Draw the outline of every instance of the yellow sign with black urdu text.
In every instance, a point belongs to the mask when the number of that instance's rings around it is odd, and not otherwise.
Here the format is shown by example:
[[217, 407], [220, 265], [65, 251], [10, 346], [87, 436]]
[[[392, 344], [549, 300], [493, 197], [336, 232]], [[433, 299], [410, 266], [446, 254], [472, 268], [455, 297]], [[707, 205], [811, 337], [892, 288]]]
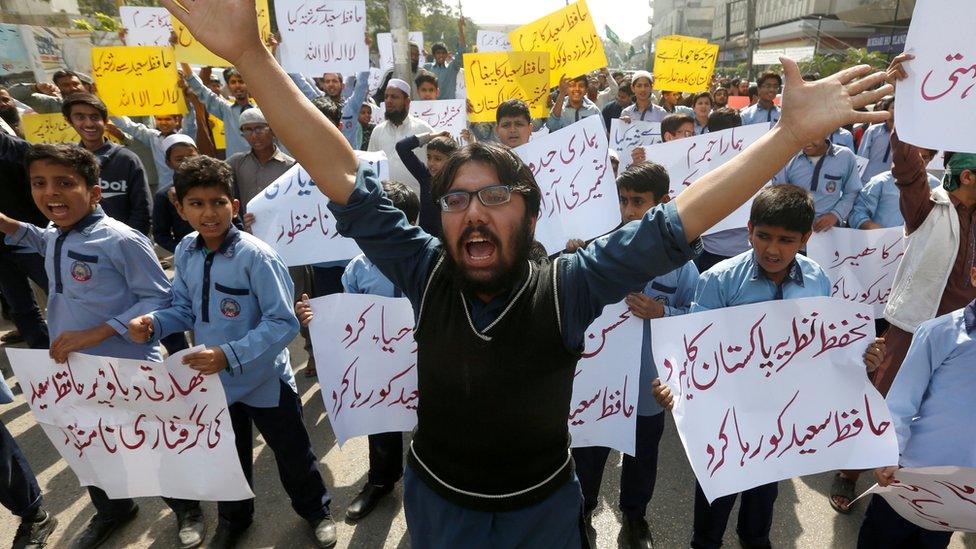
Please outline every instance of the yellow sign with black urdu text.
[[608, 64], [602, 41], [598, 35], [590, 12], [584, 0], [580, 0], [542, 18], [518, 28], [508, 34], [513, 51], [549, 53], [550, 87], [557, 87], [562, 76], [573, 78], [604, 67]]
[[31, 143], [77, 143], [81, 141], [77, 132], [70, 126], [61, 113], [52, 113], [46, 114], [31, 113], [22, 115], [21, 124], [26, 140]]
[[[176, 38], [176, 56], [179, 61], [195, 65], [221, 67], [230, 67], [231, 63], [211, 52], [192, 36], [189, 30], [175, 17], [171, 15], [171, 22]], [[256, 6], [259, 32], [263, 43], [267, 45], [271, 32], [271, 25], [268, 4], [268, 0], [256, 0]], [[213, 25], [219, 25], [221, 21], [214, 21]]]
[[655, 42], [654, 80], [653, 90], [695, 93], [709, 89], [719, 50], [719, 45], [680, 39], [662, 39]]
[[464, 73], [467, 97], [472, 109], [468, 114], [468, 121], [473, 122], [495, 122], [497, 106], [508, 99], [521, 99], [527, 103], [533, 118], [545, 118], [548, 114], [548, 97], [550, 86], [549, 54], [544, 52], [489, 52], [487, 53], [464, 54]]
[[135, 46], [131, 47], [92, 47], [92, 71], [99, 94], [112, 116], [135, 116], [183, 114], [187, 112], [186, 102], [179, 80], [173, 48], [153, 46]]

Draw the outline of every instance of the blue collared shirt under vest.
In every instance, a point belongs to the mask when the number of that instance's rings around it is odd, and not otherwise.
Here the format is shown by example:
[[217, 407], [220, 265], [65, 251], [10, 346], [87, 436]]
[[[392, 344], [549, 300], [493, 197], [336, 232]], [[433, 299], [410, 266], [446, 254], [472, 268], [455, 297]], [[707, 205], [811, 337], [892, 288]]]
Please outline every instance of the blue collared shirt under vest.
[[299, 331], [299, 324], [292, 308], [293, 284], [286, 267], [276, 252], [256, 237], [232, 226], [219, 248], [213, 251], [206, 249], [203, 240], [196, 231], [188, 235], [178, 245], [175, 255], [176, 276], [173, 282], [173, 299], [171, 307], [153, 313], [155, 335], [161, 337], [178, 331], [193, 330], [196, 344], [219, 346], [227, 358], [228, 367], [219, 373], [229, 405], [239, 401], [254, 407], [267, 408], [278, 406], [281, 380], [297, 392], [290, 364], [287, 346]]
[[742, 121], [742, 125], [747, 125], [763, 123], [776, 123], [780, 120], [781, 114], [781, 109], [774, 104], [771, 109], [766, 109], [757, 104], [742, 109], [740, 113]]
[[128, 323], [131, 319], [170, 305], [170, 284], [158, 261], [148, 238], [121, 222], [106, 215], [99, 205], [95, 210], [66, 232], [52, 225], [44, 229], [23, 222], [15, 235], [6, 238], [8, 243], [27, 247], [45, 256], [45, 269], [49, 278], [48, 299], [48, 324], [52, 342], [64, 332], [90, 329], [108, 323], [117, 333], [98, 345], [79, 351], [90, 355], [158, 361], [162, 360], [158, 343], [136, 344], [128, 338]]
[[891, 170], [892, 162], [890, 140], [891, 132], [886, 123], [878, 123], [868, 127], [863, 134], [857, 154], [870, 160], [862, 176], [862, 182], [866, 183], [873, 177], [883, 172]]
[[903, 467], [948, 466], [976, 467], [976, 421], [976, 402], [972, 395], [976, 380], [976, 303], [972, 302], [966, 307], [925, 322], [916, 330], [911, 345], [886, 398], [897, 437], [900, 455], [899, 465]]
[[[863, 187], [858, 194], [849, 218], [849, 227], [858, 229], [864, 222], [871, 220], [886, 228], [904, 225], [904, 220], [900, 208], [900, 191], [890, 170], [874, 176]], [[941, 181], [928, 173], [928, 185], [933, 189], [941, 185]]]
[[774, 179], [778, 182], [791, 184], [805, 189], [810, 192], [814, 199], [816, 217], [829, 213], [833, 213], [841, 225], [848, 217], [861, 186], [857, 171], [855, 155], [847, 148], [834, 144], [830, 144], [826, 153], [815, 162], [802, 152], [792, 159]]
[[[657, 277], [650, 281], [644, 289], [644, 293], [664, 305], [664, 317], [669, 317], [687, 314], [690, 308], [699, 274], [694, 262], [689, 261], [679, 268], [669, 273]], [[664, 411], [654, 400], [651, 383], [659, 376], [652, 354], [650, 320], [644, 320], [638, 406], [638, 416], [653, 416]]]
[[756, 261], [754, 250], [749, 250], [739, 255], [722, 261], [700, 275], [690, 313], [775, 300], [782, 300], [829, 296], [831, 291], [830, 281], [818, 263], [798, 253], [789, 267], [789, 271], [785, 279], [779, 285], [771, 281]]
[[405, 296], [364, 254], [360, 254], [349, 262], [345, 269], [341, 278], [341, 282], [345, 293], [356, 294], [367, 294], [394, 298]]

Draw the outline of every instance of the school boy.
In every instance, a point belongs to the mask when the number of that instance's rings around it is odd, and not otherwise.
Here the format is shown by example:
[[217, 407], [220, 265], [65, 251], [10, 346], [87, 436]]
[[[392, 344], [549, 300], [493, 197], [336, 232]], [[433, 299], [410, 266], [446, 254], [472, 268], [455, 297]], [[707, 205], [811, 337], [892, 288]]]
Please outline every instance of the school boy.
[[[128, 322], [130, 336], [137, 341], [193, 329], [196, 343], [208, 348], [183, 358], [186, 365], [207, 375], [219, 374], [227, 397], [241, 465], [248, 482], [253, 485], [252, 420], [274, 453], [281, 481], [297, 513], [310, 523], [318, 546], [331, 548], [336, 542], [336, 530], [329, 511], [330, 496], [321, 477], [302, 418], [302, 407], [289, 362], [288, 344], [300, 329], [291, 307], [293, 286], [286, 266], [272, 249], [251, 234], [238, 230], [231, 222], [238, 212], [239, 202], [233, 198], [233, 175], [227, 163], [203, 155], [186, 159], [173, 174], [179, 211], [196, 231], [182, 240], [176, 251], [173, 304]], [[211, 547], [233, 547], [253, 521], [254, 499], [218, 503], [219, 521]]]
[[[355, 522], [367, 516], [385, 496], [389, 494], [403, 475], [403, 445], [401, 431], [368, 435], [369, 467], [367, 482], [347, 508], [346, 517], [349, 521]], [[364, 254], [360, 254], [347, 265], [341, 279], [344, 293], [379, 295], [383, 297], [404, 297], [403, 292], [392, 283]], [[406, 186], [397, 182], [384, 182], [383, 188], [386, 195], [397, 209], [404, 213], [409, 223], [416, 225], [421, 211], [421, 204], [416, 194]], [[295, 311], [302, 325], [307, 326], [314, 316], [304, 294], [295, 305]]]
[[[435, 202], [431, 193], [432, 180], [438, 176], [442, 168], [451, 154], [458, 149], [458, 145], [447, 131], [437, 133], [425, 133], [405, 138], [397, 143], [395, 149], [403, 164], [419, 183], [420, 191], [420, 221], [422, 226], [428, 227], [427, 231], [432, 235], [439, 238], [441, 233], [440, 209]], [[426, 146], [427, 164], [422, 163], [413, 150]]]
[[[976, 370], [972, 367], [976, 362], [976, 300], [965, 307], [922, 323], [916, 331], [907, 355], [900, 368], [886, 397], [899, 445], [899, 464], [876, 469], [875, 476], [881, 485], [888, 486], [899, 467], [959, 466], [976, 467], [976, 456], [972, 450], [976, 435], [976, 425], [973, 421], [972, 389], [976, 381]], [[900, 516], [881, 496], [873, 495], [859, 533], [858, 549], [878, 549], [895, 547], [946, 548], [953, 532], [933, 531], [920, 527]], [[970, 281], [976, 286], [976, 266], [970, 269]]]
[[[30, 179], [31, 194], [37, 206], [53, 224], [45, 229], [0, 216], [0, 230], [7, 235], [7, 243], [30, 248], [44, 256], [49, 283], [48, 319], [51, 338], [50, 356], [58, 362], [65, 362], [70, 352], [79, 352], [101, 356], [161, 361], [158, 344], [135, 343], [126, 337], [128, 320], [150, 311], [168, 306], [170, 301], [170, 284], [159, 264], [148, 238], [123, 223], [106, 215], [100, 205], [99, 160], [87, 149], [65, 144], [31, 146], [23, 155]], [[84, 531], [73, 540], [71, 548], [86, 549], [100, 546], [116, 531], [135, 517], [139, 507], [130, 499], [111, 499], [99, 488], [90, 485], [87, 490], [97, 511]], [[204, 528], [198, 502], [163, 498], [177, 516], [179, 547], [196, 547], [201, 542]], [[3, 135], [0, 140], [16, 139]]]
[[[687, 314], [699, 274], [693, 262], [689, 261], [676, 270], [648, 281], [642, 293], [632, 293], [625, 299], [631, 312], [644, 321], [636, 431], [636, 456], [624, 455], [620, 483], [619, 505], [624, 517], [623, 531], [628, 548], [653, 548], [653, 539], [645, 515], [655, 487], [659, 444], [663, 433], [665, 420], [663, 410], [655, 401], [651, 391], [651, 382], [658, 377], [651, 351], [650, 319]], [[622, 224], [641, 219], [649, 209], [669, 201], [669, 177], [664, 166], [649, 162], [630, 166], [617, 180]], [[593, 511], [597, 505], [604, 468], [610, 449], [605, 447], [585, 447], [572, 450], [584, 498], [584, 520], [589, 527]]]
[[[811, 236], [815, 214], [813, 197], [805, 190], [791, 185], [774, 185], [761, 190], [754, 199], [748, 225], [750, 242], [753, 249], [718, 263], [700, 276], [691, 308], [691, 313], [768, 301], [830, 296], [831, 284], [823, 269], [814, 261], [799, 253]], [[773, 508], [778, 492], [778, 483], [772, 482], [742, 492], [737, 531], [742, 547], [769, 547]], [[729, 516], [738, 494], [721, 497], [709, 504], [700, 486], [696, 483], [693, 537], [690, 546], [696, 549], [717, 548], [721, 546]], [[876, 368], [883, 354], [883, 342], [879, 340], [869, 347], [864, 359], [869, 370]], [[655, 379], [655, 397], [664, 408], [671, 409], [671, 391]]]

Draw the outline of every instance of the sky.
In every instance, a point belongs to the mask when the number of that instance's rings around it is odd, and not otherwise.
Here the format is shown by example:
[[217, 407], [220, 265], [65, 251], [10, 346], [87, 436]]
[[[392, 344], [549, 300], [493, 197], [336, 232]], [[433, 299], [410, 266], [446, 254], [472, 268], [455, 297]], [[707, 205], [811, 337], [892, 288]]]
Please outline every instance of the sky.
[[[498, 24], [517, 25], [531, 22], [566, 5], [565, 0], [464, 0], [462, 4], [464, 15], [479, 24]], [[650, 14], [650, 7], [647, 0], [588, 0], [587, 5], [593, 15], [598, 34], [605, 35], [604, 25], [608, 25], [621, 39], [628, 42], [649, 30], [647, 19]]]

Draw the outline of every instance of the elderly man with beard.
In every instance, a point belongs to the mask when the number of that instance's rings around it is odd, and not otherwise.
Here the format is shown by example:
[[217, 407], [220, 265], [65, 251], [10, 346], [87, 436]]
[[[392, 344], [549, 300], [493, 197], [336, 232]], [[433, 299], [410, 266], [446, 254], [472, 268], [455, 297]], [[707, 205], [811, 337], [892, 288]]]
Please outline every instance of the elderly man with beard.
[[[582, 496], [572, 468], [567, 421], [574, 372], [588, 324], [609, 305], [694, 257], [700, 235], [747, 200], [806, 143], [854, 120], [883, 121], [889, 114], [855, 111], [890, 90], [890, 86], [867, 92], [884, 80], [882, 72], [866, 77], [868, 66], [849, 69], [814, 83], [802, 82], [796, 63], [782, 60], [788, 79], [785, 120], [732, 160], [707, 174], [668, 204], [653, 208], [641, 218], [552, 263], [527, 260], [539, 215], [541, 192], [529, 168], [507, 148], [480, 143], [467, 146], [451, 156], [432, 189], [442, 211], [442, 241], [411, 225], [384, 194], [379, 181], [366, 164], [360, 164], [342, 134], [301, 95], [260, 41], [255, 11], [246, 0], [199, 0], [181, 5], [174, 0], [161, 0], [213, 52], [233, 62], [252, 83], [252, 90], [282, 138], [328, 198], [340, 232], [355, 239], [365, 254], [412, 302], [417, 320], [418, 423], [409, 450], [403, 501], [413, 547], [581, 547], [586, 543], [581, 535]], [[222, 13], [223, 24], [215, 28], [210, 21], [212, 13]]]
[[[367, 149], [369, 151], [384, 151], [388, 159], [391, 179], [405, 184], [420, 196], [420, 185], [403, 163], [396, 151], [396, 144], [405, 138], [425, 133], [433, 133], [434, 129], [424, 121], [409, 114], [410, 102], [410, 85], [403, 80], [394, 78], [389, 81], [385, 93], [385, 120], [376, 126], [372, 131]], [[421, 148], [420, 158], [426, 158], [426, 148]]]

